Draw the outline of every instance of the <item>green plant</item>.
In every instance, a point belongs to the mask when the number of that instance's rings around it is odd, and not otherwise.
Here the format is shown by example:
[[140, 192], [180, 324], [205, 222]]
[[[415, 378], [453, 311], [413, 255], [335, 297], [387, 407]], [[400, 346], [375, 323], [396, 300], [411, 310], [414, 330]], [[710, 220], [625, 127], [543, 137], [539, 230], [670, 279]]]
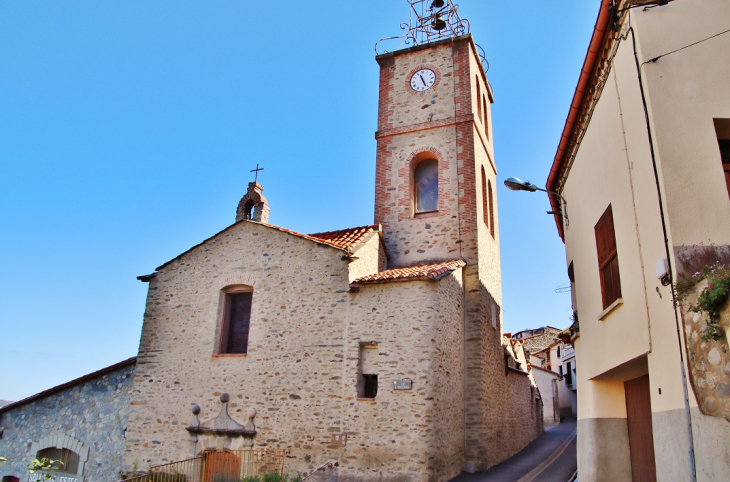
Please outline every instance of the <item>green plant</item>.
[[257, 475], [243, 477], [240, 482], [301, 482], [302, 478], [303, 477], [301, 473], [298, 473], [294, 476], [290, 478], [289, 474], [282, 475], [277, 472], [271, 472], [263, 474], [261, 477]]
[[65, 464], [58, 460], [52, 460], [44, 457], [40, 459], [33, 459], [28, 465], [28, 473], [32, 475], [38, 474], [42, 476], [42, 480], [48, 481], [56, 479], [56, 472]]
[[241, 479], [241, 482], [261, 482], [259, 477], [254, 475], [255, 476], [246, 476]]
[[702, 336], [703, 341], [715, 340], [719, 341], [723, 335], [719, 323], [721, 310], [730, 295], [730, 266], [716, 262], [697, 272], [689, 279], [681, 280], [676, 286], [677, 298], [684, 301], [696, 284], [706, 279], [709, 284], [701, 291], [696, 304], [689, 307], [689, 311], [700, 313], [704, 312], [708, 313], [707, 329]]

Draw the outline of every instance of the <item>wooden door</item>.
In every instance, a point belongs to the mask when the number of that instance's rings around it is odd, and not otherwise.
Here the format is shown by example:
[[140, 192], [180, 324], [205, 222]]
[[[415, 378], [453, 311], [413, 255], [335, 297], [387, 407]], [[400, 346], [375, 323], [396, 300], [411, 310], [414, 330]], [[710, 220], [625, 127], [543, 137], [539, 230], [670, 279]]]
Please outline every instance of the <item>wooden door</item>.
[[204, 482], [238, 482], [240, 478], [241, 464], [240, 458], [233, 453], [224, 451], [218, 452], [210, 452], [205, 454], [205, 461]]
[[627, 410], [627, 418], [632, 474], [633, 482], [656, 482], [656, 472], [653, 440], [652, 417], [650, 399], [650, 389], [649, 376], [647, 375], [636, 379], [625, 382], [625, 394]]

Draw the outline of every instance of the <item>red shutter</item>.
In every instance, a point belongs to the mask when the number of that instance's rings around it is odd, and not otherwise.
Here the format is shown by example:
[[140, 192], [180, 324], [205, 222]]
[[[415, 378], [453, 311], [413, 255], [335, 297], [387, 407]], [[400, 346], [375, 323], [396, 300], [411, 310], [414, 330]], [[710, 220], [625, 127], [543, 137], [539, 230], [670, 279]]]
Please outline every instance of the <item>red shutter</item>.
[[595, 234], [603, 304], [604, 309], [617, 299], [621, 297], [621, 291], [614, 225], [611, 206], [610, 204], [595, 227]]

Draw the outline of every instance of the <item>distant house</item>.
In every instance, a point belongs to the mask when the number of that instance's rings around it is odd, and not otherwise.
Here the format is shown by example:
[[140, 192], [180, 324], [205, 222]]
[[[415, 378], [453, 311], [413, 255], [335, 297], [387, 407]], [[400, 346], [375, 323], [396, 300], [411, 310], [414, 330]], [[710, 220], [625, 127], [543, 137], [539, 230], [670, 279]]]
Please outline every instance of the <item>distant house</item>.
[[134, 357], [0, 408], [0, 454], [9, 460], [0, 470], [3, 482], [27, 480], [27, 466], [31, 460], [42, 457], [62, 461], [63, 465], [58, 472], [60, 480], [71, 482], [110, 480], [116, 476], [121, 465], [125, 444], [125, 434], [130, 406], [130, 394], [133, 384], [136, 361]]
[[576, 370], [575, 352], [572, 346], [563, 342], [557, 337], [562, 330], [549, 326], [544, 326], [538, 328], [523, 330], [512, 335], [512, 339], [518, 340], [523, 344], [532, 368], [534, 376], [540, 392], [544, 406], [544, 422], [546, 426], [557, 423], [564, 417], [576, 416], [577, 410], [577, 385], [575, 376]]

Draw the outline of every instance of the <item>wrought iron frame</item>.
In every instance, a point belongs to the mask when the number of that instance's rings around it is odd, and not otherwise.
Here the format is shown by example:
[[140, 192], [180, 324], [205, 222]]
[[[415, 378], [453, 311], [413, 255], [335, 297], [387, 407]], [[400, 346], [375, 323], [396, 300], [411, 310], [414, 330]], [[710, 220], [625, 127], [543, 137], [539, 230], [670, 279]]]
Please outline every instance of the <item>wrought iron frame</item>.
[[[402, 39], [402, 41], [395, 50], [429, 43], [448, 38], [461, 36], [470, 33], [470, 23], [468, 19], [462, 19], [458, 12], [459, 6], [451, 0], [443, 0], [444, 5], [438, 8], [434, 6], [435, 0], [406, 0], [410, 8], [410, 17], [408, 23], [402, 22], [399, 27], [406, 32], [401, 35], [384, 38], [375, 43], [375, 51], [377, 55], [388, 53], [390, 50], [379, 49], [380, 44], [388, 41]], [[489, 65], [485, 57], [484, 50], [477, 45], [485, 72], [489, 70]], [[438, 30], [434, 28], [434, 21], [440, 18], [444, 23], [444, 28]]]

